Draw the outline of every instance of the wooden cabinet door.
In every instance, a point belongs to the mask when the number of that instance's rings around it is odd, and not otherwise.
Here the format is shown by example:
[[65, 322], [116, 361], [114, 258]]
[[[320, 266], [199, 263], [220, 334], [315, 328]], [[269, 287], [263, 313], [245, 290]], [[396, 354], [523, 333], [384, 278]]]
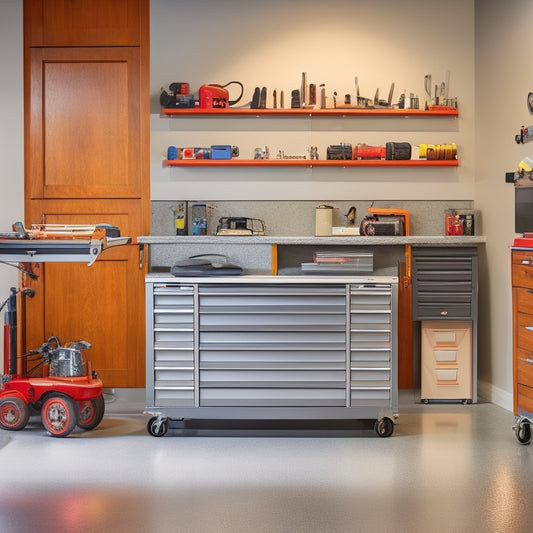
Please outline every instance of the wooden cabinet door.
[[26, 310], [27, 348], [36, 348], [50, 336], [55, 335], [63, 342], [85, 340], [92, 344], [92, 349], [88, 351], [87, 356], [106, 387], [144, 387], [144, 301], [143, 286], [144, 272], [138, 268], [139, 258], [138, 245], [127, 245], [121, 253], [103, 252], [109, 256], [97, 260], [92, 266], [79, 263], [47, 263], [42, 265], [39, 280], [30, 284], [36, 294], [34, 298], [26, 298]]
[[139, 46], [141, 39], [141, 18], [148, 17], [149, 7], [149, 0], [25, 0], [24, 5], [26, 25], [26, 38], [28, 46]]
[[[37, 347], [51, 335], [56, 335], [63, 343], [74, 340], [86, 340], [94, 346], [86, 354], [106, 387], [144, 387], [145, 348], [144, 265], [140, 264], [140, 246], [132, 244], [105, 250], [91, 267], [82, 263], [48, 263], [38, 266], [39, 279], [35, 281], [24, 278], [24, 286], [33, 288], [36, 296], [25, 299], [26, 307], [25, 348], [29, 349]], [[94, 224], [104, 222], [120, 226], [123, 237], [138, 228], [139, 220], [135, 212], [139, 207], [139, 201], [118, 200], [95, 202], [79, 200], [69, 201], [34, 201], [29, 204], [28, 223], [39, 221], [44, 217], [47, 223], [70, 224]]]
[[149, 103], [141, 104], [140, 61], [140, 48], [114, 48], [31, 48], [30, 53], [29, 95], [26, 101], [26, 198], [140, 198], [148, 192], [149, 177], [142, 174], [150, 166], [145, 164], [149, 143], [143, 107]]

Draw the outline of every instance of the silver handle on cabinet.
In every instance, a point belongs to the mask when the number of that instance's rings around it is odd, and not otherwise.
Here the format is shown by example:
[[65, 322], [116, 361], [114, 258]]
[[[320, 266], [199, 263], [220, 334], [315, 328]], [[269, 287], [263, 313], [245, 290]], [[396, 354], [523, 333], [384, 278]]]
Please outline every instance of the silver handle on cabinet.
[[533, 326], [523, 326], [524, 328], [530, 331], [533, 331]]
[[440, 314], [442, 316], [446, 316], [448, 315], [448, 311], [441, 311]]
[[145, 249], [144, 244], [140, 244], [139, 247], [139, 270], [141, 270], [144, 268], [145, 254]]
[[525, 358], [524, 360], [523, 358], [524, 362], [525, 362], [529, 364], [533, 364], [533, 359], [529, 358]]

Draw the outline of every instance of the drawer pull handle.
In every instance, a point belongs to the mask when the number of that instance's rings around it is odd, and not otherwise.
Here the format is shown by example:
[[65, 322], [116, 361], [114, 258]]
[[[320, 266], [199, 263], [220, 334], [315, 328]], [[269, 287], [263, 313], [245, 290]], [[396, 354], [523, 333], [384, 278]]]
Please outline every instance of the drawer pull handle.
[[533, 331], [533, 326], [523, 326], [524, 328], [530, 331]]
[[521, 262], [521, 264], [526, 265], [531, 265], [531, 259], [523, 259]]
[[529, 358], [525, 358], [524, 361], [529, 364], [533, 364], [533, 359]]
[[448, 311], [442, 311], [440, 312], [441, 316], [446, 316], [448, 315]]

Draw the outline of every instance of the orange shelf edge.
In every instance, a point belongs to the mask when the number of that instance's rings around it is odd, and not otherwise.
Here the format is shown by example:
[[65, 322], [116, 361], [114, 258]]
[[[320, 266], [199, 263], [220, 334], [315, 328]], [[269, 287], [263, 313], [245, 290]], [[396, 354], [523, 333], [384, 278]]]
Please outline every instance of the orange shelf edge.
[[190, 159], [184, 160], [164, 160], [163, 165], [170, 167], [245, 167], [243, 166], [272, 167], [280, 166], [289, 167], [359, 167], [451, 167], [458, 166], [458, 160], [348, 160], [344, 161], [340, 160], [305, 160], [271, 159], [248, 160], [240, 159], [220, 160], [202, 159], [204, 160]]
[[282, 109], [261, 109], [239, 108], [206, 109], [194, 108], [181, 108], [179, 109], [161, 109], [161, 115], [170, 117], [189, 116], [234, 116], [239, 115], [260, 117], [261, 116], [370, 116], [397, 116], [401, 117], [418, 116], [439, 116], [458, 117], [458, 109], [434, 109], [430, 110], [420, 109], [401, 109], [343, 108], [313, 109], [298, 108]]

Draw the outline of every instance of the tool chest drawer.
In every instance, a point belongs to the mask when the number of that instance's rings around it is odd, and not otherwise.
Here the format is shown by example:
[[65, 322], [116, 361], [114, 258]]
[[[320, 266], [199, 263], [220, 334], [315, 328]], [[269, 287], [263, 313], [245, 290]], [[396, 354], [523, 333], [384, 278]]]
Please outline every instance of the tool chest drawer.
[[332, 277], [286, 277], [243, 277], [236, 280], [170, 278], [166, 282], [146, 280], [147, 312], [147, 407], [193, 418], [237, 417], [304, 418], [330, 417], [339, 418], [376, 418], [384, 412], [396, 412], [398, 403], [397, 374], [397, 278], [383, 277], [365, 278], [363, 283], [338, 280]]
[[413, 248], [412, 260], [413, 312], [413, 319], [418, 320], [453, 319], [451, 320], [472, 319], [477, 312], [477, 248]]
[[[344, 285], [285, 285], [278, 287], [264, 285], [200, 284], [198, 289], [199, 299], [199, 330], [200, 406], [279, 406], [346, 405], [345, 392], [346, 372], [345, 362], [346, 290]], [[258, 350], [261, 354], [261, 362], [255, 357]]]
[[367, 285], [359, 285], [351, 284], [350, 289], [350, 401], [354, 403], [364, 403], [386, 405], [391, 401], [394, 383], [392, 352], [393, 354], [393, 340], [396, 334], [393, 316], [393, 299], [392, 286], [383, 284]]
[[153, 365], [149, 372], [153, 388], [155, 401], [161, 405], [194, 405], [194, 377], [195, 373], [194, 340], [195, 317], [194, 308], [194, 287], [174, 284], [157, 284], [146, 298], [150, 298], [151, 344], [153, 348]]

